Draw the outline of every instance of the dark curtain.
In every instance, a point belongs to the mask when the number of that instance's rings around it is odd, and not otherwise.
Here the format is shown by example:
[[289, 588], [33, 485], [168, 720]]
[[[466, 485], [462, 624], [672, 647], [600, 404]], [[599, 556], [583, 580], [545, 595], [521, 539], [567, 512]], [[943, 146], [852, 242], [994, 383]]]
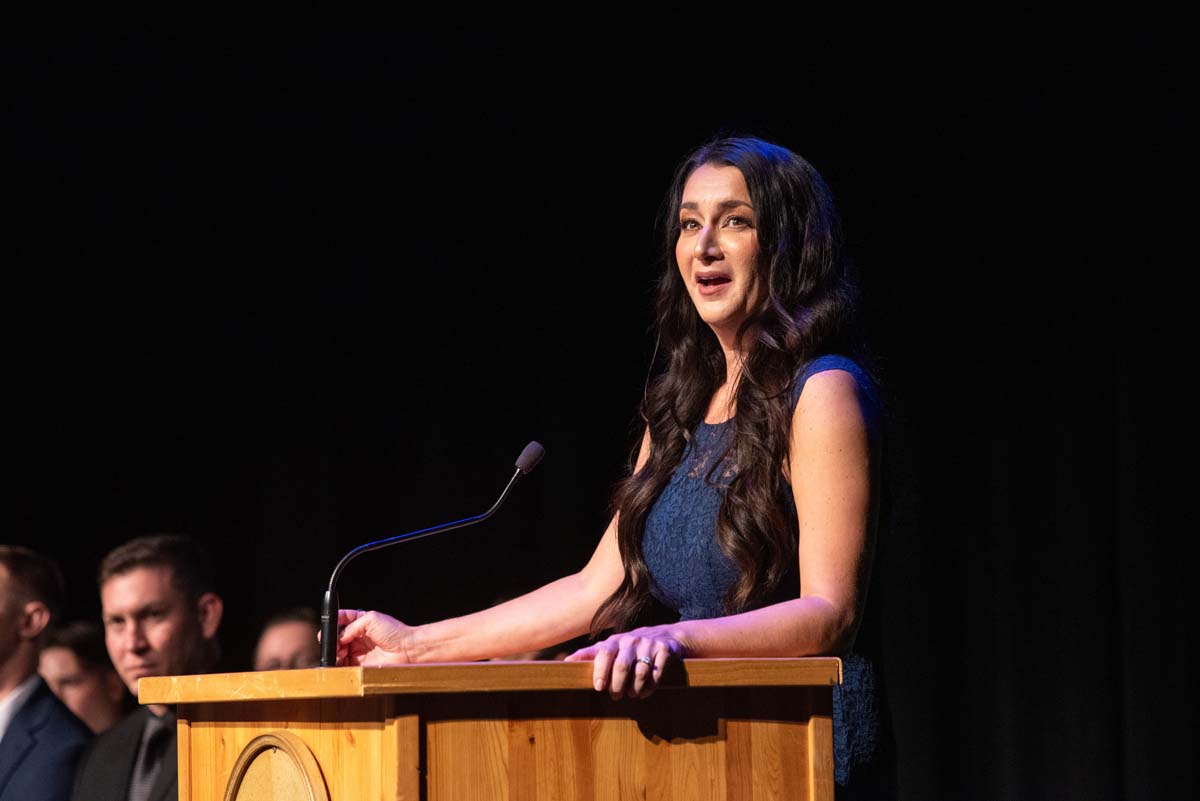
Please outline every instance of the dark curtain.
[[1189, 260], [1179, 244], [1190, 186], [1180, 171], [1185, 100], [1168, 36], [1123, 30], [1104, 40], [1005, 32], [948, 39], [917, 27], [875, 35], [771, 40], [751, 46], [720, 27], [652, 39], [520, 41], [498, 34], [452, 32], [223, 42], [189, 36], [59, 40], [6, 48], [2, 61], [17, 90], [1, 112], [13, 157], [7, 302], [15, 500], [10, 538], [58, 557], [71, 581], [70, 616], [96, 617], [95, 566], [107, 549], [138, 533], [187, 530], [221, 556], [227, 668], [243, 669], [262, 619], [286, 605], [316, 603], [330, 567], [352, 544], [486, 509], [529, 438], [546, 444], [548, 459], [492, 524], [362, 559], [343, 578], [346, 605], [383, 608], [413, 623], [466, 612], [581, 567], [607, 520], [608, 494], [638, 436], [635, 415], [652, 349], [651, 287], [659, 267], [655, 220], [676, 159], [717, 132], [753, 132], [805, 154], [832, 183], [862, 275], [866, 320], [890, 407], [888, 463], [893, 503], [878, 557], [889, 685], [905, 799], [1178, 799], [1194, 796], [1190, 626], [1196, 595], [1187, 558], [1184, 399]]

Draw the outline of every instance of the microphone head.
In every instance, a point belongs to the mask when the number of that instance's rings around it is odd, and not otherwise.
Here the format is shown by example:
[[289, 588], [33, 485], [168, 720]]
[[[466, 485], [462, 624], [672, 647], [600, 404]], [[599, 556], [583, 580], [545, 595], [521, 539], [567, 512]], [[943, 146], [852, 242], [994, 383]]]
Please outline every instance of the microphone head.
[[534, 469], [544, 456], [545, 452], [544, 448], [536, 441], [530, 441], [525, 447], [516, 462], [516, 467], [522, 474], [527, 475]]

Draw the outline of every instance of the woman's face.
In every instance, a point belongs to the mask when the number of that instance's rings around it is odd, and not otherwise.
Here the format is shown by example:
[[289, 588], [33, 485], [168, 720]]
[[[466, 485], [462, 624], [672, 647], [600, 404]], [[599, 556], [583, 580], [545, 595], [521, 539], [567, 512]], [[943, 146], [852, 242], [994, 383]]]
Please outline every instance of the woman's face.
[[696, 169], [687, 180], [683, 190], [680, 211], [680, 231], [676, 246], [676, 257], [682, 278], [700, 316], [725, 343], [729, 343], [759, 297], [759, 280], [756, 265], [759, 254], [755, 214], [743, 175], [737, 167], [706, 164]]

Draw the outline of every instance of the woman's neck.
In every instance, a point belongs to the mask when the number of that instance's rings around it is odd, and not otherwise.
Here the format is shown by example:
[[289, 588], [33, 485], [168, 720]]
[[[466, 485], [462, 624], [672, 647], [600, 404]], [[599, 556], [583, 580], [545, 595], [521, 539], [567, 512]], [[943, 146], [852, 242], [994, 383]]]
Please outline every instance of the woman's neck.
[[734, 347], [723, 336], [717, 335], [725, 357], [726, 369], [725, 380], [715, 391], [705, 416], [705, 422], [712, 424], [720, 423], [733, 417], [736, 413], [736, 396], [740, 381], [745, 354], [745, 349]]

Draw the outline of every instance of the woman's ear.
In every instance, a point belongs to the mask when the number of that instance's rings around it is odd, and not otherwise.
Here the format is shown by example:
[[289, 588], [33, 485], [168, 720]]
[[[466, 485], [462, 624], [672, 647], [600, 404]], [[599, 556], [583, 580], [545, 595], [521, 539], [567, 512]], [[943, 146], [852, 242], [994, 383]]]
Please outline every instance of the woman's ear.
[[223, 613], [223, 601], [216, 593], [209, 592], [201, 595], [197, 601], [197, 613], [200, 624], [202, 635], [205, 639], [213, 639], [216, 635]]

